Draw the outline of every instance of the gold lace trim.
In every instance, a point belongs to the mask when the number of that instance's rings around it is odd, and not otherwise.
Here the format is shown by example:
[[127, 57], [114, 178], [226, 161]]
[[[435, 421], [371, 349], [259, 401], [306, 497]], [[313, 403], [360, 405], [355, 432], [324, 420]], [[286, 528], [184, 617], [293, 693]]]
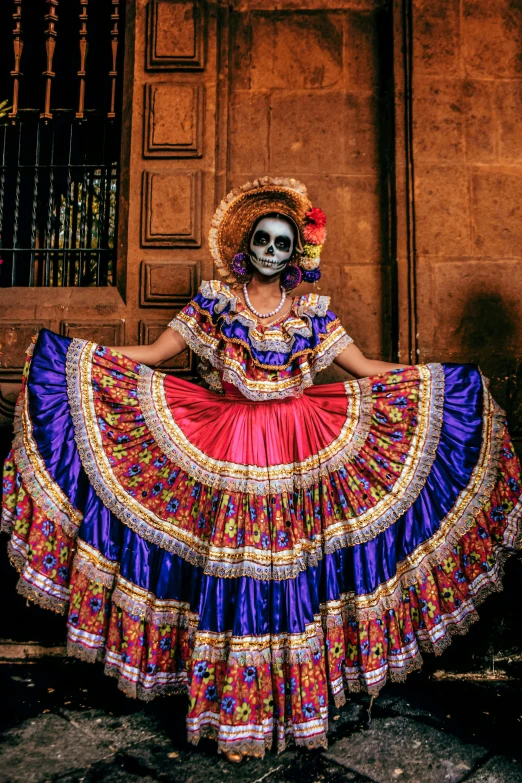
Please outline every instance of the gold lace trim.
[[313, 623], [308, 625], [303, 633], [289, 633], [241, 636], [234, 636], [232, 631], [221, 633], [205, 631], [197, 631], [194, 640], [194, 649], [192, 654], [193, 660], [220, 661], [232, 660], [241, 665], [250, 665], [257, 666], [267, 663], [294, 663], [299, 664], [312, 661], [314, 655], [320, 655], [324, 642], [323, 629], [321, 623], [321, 616], [317, 615]]
[[24, 572], [28, 564], [27, 556], [15, 548], [13, 541], [8, 541], [8, 556], [11, 563], [20, 575], [16, 588], [20, 595], [41, 607], [53, 611], [58, 614], [65, 614], [67, 610], [68, 599], [61, 598], [50, 594], [40, 587], [29, 580], [29, 575]]
[[[168, 325], [182, 335], [189, 346], [197, 355], [208, 360], [215, 368], [223, 370], [232, 359], [224, 353], [221, 347], [221, 342], [241, 345], [248, 353], [250, 360], [254, 366], [274, 372], [281, 372], [292, 366], [301, 356], [322, 357], [321, 368], [317, 367], [316, 372], [326, 366], [324, 357], [332, 353], [331, 346], [339, 341], [338, 353], [352, 343], [353, 339], [347, 334], [337, 317], [330, 325], [331, 330], [317, 346], [305, 348], [292, 354], [288, 361], [282, 364], [273, 365], [264, 363], [257, 359], [252, 353], [252, 345], [240, 338], [226, 336], [219, 330], [220, 340], [202, 329], [196, 318], [181, 311]], [[261, 343], [270, 343], [270, 347], [259, 350], [270, 350], [280, 353], [289, 353], [291, 349], [277, 337], [279, 330], [273, 338], [253, 335], [252, 340]], [[301, 332], [303, 328], [309, 329], [301, 318], [296, 318], [293, 327], [290, 323], [285, 326], [292, 334], [291, 345], [295, 341], [293, 335]], [[203, 315], [211, 319], [210, 314], [194, 302], [190, 304]], [[249, 381], [253, 384], [259, 382], [249, 379], [243, 370], [245, 386]], [[234, 317], [243, 321], [243, 316], [238, 315]], [[329, 363], [336, 357], [334, 353]], [[313, 360], [314, 366], [318, 362]]]
[[78, 571], [85, 574], [90, 580], [100, 583], [108, 588], [112, 587], [115, 578], [119, 573], [120, 565], [118, 561], [112, 561], [106, 558], [97, 549], [78, 538], [75, 557], [73, 563], [73, 567]]

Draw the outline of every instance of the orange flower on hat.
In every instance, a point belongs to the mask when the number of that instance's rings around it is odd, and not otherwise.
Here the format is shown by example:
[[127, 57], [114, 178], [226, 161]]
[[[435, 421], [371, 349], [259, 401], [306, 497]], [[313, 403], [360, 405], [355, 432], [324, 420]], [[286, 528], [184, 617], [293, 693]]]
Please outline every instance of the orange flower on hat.
[[324, 243], [326, 236], [326, 215], [319, 207], [313, 207], [306, 212], [306, 223], [303, 232], [304, 238], [307, 243], [315, 245], [321, 245]]

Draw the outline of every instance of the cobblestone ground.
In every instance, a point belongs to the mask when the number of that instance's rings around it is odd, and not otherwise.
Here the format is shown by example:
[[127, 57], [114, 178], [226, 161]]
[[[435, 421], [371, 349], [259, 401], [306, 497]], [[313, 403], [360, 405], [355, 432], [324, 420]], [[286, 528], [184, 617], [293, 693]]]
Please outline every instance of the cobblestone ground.
[[210, 741], [196, 748], [186, 745], [184, 727], [185, 700], [181, 697], [172, 697], [145, 704], [126, 699], [103, 674], [100, 667], [69, 660], [46, 659], [34, 664], [7, 663], [0, 666], [0, 698], [2, 704], [0, 750], [0, 782], [5, 783], [80, 783], [136, 781], [175, 783], [210, 783], [240, 781], [244, 783], [305, 783], [392, 783], [509, 783], [522, 780], [522, 679], [481, 679], [421, 673], [412, 675], [406, 684], [387, 686], [373, 705], [371, 725], [364, 727], [367, 699], [364, 695], [331, 714], [329, 748], [324, 752], [288, 751], [280, 755], [269, 754], [262, 760], [250, 759], [233, 766], [216, 754], [215, 746]]

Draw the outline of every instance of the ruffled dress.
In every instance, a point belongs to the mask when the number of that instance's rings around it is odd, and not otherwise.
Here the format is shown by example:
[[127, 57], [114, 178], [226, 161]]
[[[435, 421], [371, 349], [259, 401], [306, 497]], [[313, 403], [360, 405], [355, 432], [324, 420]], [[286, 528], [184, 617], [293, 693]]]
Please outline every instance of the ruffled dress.
[[41, 330], [29, 354], [17, 408], [15, 441], [4, 468], [3, 523], [22, 594], [67, 616], [68, 652], [90, 661], [99, 660], [127, 694], [145, 699], [177, 691], [188, 694], [187, 733], [195, 744], [204, 735], [217, 739], [220, 749], [260, 755], [274, 744], [280, 752], [290, 741], [309, 748], [326, 746], [328, 700], [340, 706], [352, 690], [377, 694], [387, 680], [399, 681], [421, 664], [422, 651], [442, 652], [454, 633], [463, 633], [477, 617], [476, 606], [489, 592], [500, 589], [505, 557], [521, 547], [521, 469], [507, 430], [504, 414], [491, 397], [486, 380], [474, 364], [431, 364], [401, 367], [376, 377], [313, 386], [314, 376], [351, 342], [325, 296], [311, 294], [295, 298], [291, 311], [273, 324], [261, 324], [224, 283], [208, 280], [171, 323], [198, 356], [209, 389], [140, 365], [105, 346]]

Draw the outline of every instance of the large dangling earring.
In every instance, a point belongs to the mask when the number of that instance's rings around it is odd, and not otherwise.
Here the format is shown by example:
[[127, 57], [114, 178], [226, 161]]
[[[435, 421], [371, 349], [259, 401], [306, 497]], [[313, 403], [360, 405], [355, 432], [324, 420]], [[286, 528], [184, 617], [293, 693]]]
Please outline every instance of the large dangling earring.
[[285, 269], [281, 275], [280, 281], [282, 286], [287, 290], [291, 290], [297, 287], [301, 283], [302, 277], [302, 271], [298, 266], [293, 264], [289, 264]]
[[234, 257], [232, 261], [232, 270], [236, 275], [240, 277], [244, 277], [248, 274], [249, 258], [248, 254], [244, 253], [237, 253]]
[[303, 274], [303, 282], [314, 283], [319, 280], [321, 276], [321, 272], [319, 268], [311, 270], [305, 270]]

